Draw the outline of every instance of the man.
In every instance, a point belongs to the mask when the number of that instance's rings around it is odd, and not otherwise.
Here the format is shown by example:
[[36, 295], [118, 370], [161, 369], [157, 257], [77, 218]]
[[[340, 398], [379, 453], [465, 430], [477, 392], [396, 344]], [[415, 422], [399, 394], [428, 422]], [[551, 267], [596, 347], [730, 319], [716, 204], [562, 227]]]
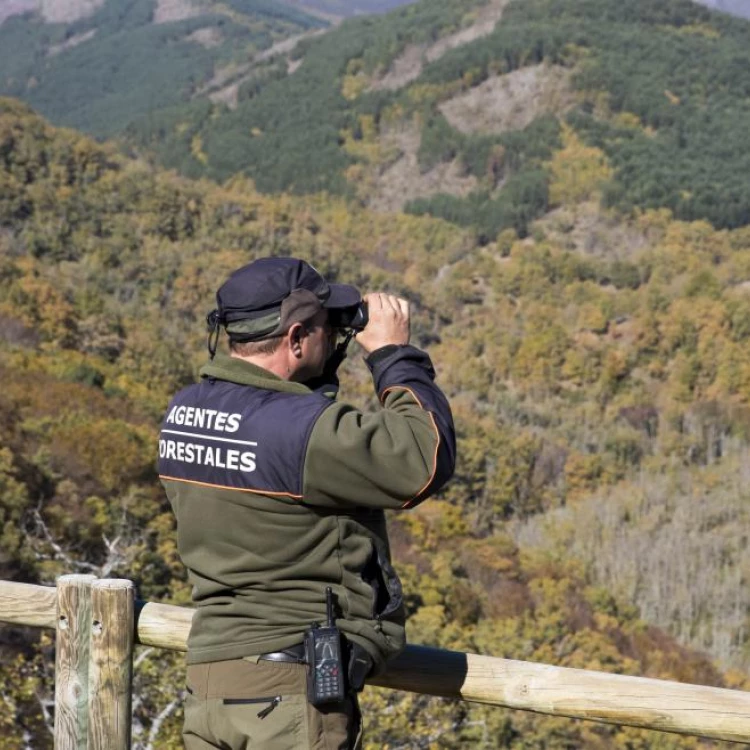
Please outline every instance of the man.
[[[333, 400], [327, 392], [335, 379], [337, 325], [363, 307], [359, 292], [352, 286], [330, 284], [310, 265], [294, 258], [263, 258], [235, 271], [217, 292], [218, 309], [209, 316], [211, 361], [201, 369], [201, 382], [179, 392], [168, 408], [160, 436], [159, 472], [178, 521], [178, 547], [191, 579], [196, 610], [188, 645], [188, 693], [183, 734], [187, 749], [244, 748], [333, 750], [361, 747], [361, 725], [356, 695], [367, 675], [378, 671], [405, 646], [404, 611], [400, 582], [391, 564], [383, 509], [410, 509], [436, 491], [450, 478], [454, 468], [455, 438], [450, 407], [436, 384], [428, 355], [409, 345], [409, 303], [386, 293], [368, 294], [364, 299], [370, 320], [356, 333], [383, 409], [370, 415]], [[335, 666], [336, 648], [325, 644], [323, 667], [309, 646], [311, 629], [328, 621], [328, 606], [341, 633], [340, 670]], [[319, 686], [345, 693], [326, 701], [308, 693], [308, 674], [319, 675], [328, 670]], [[220, 324], [229, 336], [230, 355], [214, 355]]]

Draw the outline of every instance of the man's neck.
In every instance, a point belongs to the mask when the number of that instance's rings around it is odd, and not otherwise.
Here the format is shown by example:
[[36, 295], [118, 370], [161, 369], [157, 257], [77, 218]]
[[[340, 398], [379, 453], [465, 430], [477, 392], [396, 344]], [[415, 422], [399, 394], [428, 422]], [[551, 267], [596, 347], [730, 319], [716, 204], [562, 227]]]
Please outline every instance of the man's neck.
[[264, 355], [242, 356], [230, 351], [230, 357], [236, 359], [249, 363], [272, 373], [283, 380], [290, 380], [290, 373], [287, 366], [280, 358], [273, 355]]

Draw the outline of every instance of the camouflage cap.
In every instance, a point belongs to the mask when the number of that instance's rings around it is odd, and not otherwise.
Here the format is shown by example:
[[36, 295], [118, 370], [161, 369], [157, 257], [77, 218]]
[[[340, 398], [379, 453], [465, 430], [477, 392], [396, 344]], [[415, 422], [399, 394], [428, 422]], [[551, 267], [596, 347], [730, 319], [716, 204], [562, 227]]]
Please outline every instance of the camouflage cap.
[[300, 259], [282, 258], [261, 258], [235, 271], [220, 288], [217, 293], [217, 321], [224, 326], [231, 339], [238, 342], [256, 341], [283, 334], [295, 323], [308, 320], [323, 308], [331, 309], [352, 307], [361, 301], [360, 293], [354, 286], [339, 284], [330, 284], [308, 263]]

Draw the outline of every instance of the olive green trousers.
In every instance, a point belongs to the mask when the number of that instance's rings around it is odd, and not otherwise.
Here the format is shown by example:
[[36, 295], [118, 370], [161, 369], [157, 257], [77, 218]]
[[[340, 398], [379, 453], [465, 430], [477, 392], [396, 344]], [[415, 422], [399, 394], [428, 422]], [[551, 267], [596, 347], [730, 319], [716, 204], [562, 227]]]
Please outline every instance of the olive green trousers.
[[186, 750], [207, 750], [212, 747], [227, 750], [248, 750], [252, 748], [267, 750], [361, 750], [361, 720], [356, 695], [352, 694], [344, 702], [318, 708], [310, 705], [306, 697], [306, 667], [302, 664], [257, 661], [256, 657], [187, 666], [187, 694], [183, 734]]

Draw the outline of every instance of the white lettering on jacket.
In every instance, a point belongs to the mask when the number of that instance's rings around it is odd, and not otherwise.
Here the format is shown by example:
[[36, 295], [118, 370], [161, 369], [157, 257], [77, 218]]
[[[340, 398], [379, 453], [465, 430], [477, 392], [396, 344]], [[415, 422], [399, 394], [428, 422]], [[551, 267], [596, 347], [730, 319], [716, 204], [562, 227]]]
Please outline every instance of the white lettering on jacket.
[[254, 451], [241, 450], [219, 446], [208, 446], [177, 440], [161, 438], [159, 442], [159, 457], [184, 463], [195, 464], [234, 471], [251, 472], [255, 471], [257, 467], [256, 461], [257, 457]]
[[167, 423], [188, 427], [194, 427], [211, 430], [222, 431], [228, 433], [233, 433], [239, 431], [242, 415], [238, 413], [230, 413], [204, 408], [180, 405], [172, 408], [166, 419]]

